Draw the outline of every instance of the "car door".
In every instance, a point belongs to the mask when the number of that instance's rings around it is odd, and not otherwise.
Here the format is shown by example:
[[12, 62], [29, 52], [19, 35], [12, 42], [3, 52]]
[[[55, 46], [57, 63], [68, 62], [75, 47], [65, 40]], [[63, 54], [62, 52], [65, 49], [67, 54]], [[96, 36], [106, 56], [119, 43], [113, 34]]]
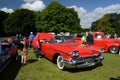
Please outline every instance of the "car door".
[[47, 43], [42, 43], [41, 47], [41, 51], [42, 53], [41, 54], [50, 59], [52, 59], [53, 56], [55, 52], [54, 45], [55, 44]]
[[106, 45], [106, 41], [103, 35], [101, 34], [96, 34], [94, 38], [94, 45], [102, 47], [105, 47]]

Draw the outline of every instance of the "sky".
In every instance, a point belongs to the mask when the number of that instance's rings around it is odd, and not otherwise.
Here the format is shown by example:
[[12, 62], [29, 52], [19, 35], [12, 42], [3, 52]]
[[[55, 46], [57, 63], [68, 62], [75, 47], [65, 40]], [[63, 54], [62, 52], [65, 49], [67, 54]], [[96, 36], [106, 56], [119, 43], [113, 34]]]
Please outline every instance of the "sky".
[[111, 13], [116, 13], [120, 14], [120, 0], [0, 0], [0, 10], [3, 11], [10, 13], [14, 12], [15, 9], [18, 9], [23, 8], [35, 11], [41, 11], [45, 9], [49, 4], [52, 1], [57, 1], [61, 4], [67, 7], [68, 8], [74, 8], [77, 13], [78, 13], [78, 17], [80, 18], [80, 24], [82, 28], [87, 28], [91, 27], [92, 22], [93, 22], [101, 18], [104, 14]]

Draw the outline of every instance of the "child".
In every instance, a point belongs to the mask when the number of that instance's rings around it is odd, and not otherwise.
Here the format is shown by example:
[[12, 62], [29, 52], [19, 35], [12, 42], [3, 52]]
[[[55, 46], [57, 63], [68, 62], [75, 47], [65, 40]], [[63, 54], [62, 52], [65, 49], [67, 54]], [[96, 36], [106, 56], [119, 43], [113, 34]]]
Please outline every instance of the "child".
[[26, 63], [26, 61], [28, 53], [28, 48], [25, 42], [26, 41], [20, 41], [20, 42], [23, 46], [21, 49], [21, 61], [22, 65], [25, 65]]

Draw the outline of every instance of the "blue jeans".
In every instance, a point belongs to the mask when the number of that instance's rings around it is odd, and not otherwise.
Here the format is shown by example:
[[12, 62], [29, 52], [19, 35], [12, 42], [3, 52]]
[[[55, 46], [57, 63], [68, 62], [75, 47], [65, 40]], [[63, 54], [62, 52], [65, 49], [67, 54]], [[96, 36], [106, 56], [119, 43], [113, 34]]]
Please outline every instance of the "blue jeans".
[[36, 58], [39, 58], [39, 47], [37, 46], [35, 50], [35, 54]]
[[29, 46], [31, 49], [32, 45], [32, 41], [29, 42]]

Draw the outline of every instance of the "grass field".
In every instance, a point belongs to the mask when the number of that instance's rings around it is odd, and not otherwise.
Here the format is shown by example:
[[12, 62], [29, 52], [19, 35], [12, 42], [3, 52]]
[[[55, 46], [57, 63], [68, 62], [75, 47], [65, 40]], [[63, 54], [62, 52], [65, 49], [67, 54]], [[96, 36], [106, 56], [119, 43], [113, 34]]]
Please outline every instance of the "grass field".
[[97, 65], [93, 67], [86, 68], [74, 69], [69, 69], [65, 71], [62, 71], [57, 68], [56, 64], [53, 63], [47, 59], [43, 57], [42, 57], [40, 61], [36, 61], [35, 58], [35, 56], [32, 49], [30, 49], [29, 52], [27, 60], [27, 65], [23, 66], [21, 66], [20, 61], [19, 59], [19, 61], [10, 63], [0, 74], [0, 80], [110, 80], [111, 77], [116, 77], [114, 78], [120, 77], [120, 56], [117, 54], [115, 54], [103, 53], [104, 58], [105, 58], [102, 63], [101, 65]]

